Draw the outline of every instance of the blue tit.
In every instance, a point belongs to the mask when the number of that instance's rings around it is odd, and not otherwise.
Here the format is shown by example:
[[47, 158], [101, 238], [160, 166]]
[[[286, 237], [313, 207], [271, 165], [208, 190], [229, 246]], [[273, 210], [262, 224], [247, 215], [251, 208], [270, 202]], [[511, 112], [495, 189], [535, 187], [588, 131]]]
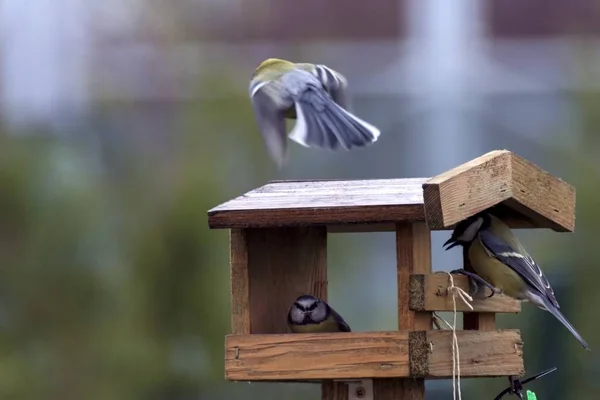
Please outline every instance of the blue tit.
[[583, 347], [589, 350], [588, 344], [562, 314], [560, 308], [550, 284], [540, 268], [510, 229], [504, 222], [495, 216], [487, 213], [480, 213], [461, 222], [457, 225], [450, 238], [443, 246], [447, 246], [446, 251], [457, 245], [466, 246], [469, 260], [474, 271], [482, 278], [505, 294], [518, 300], [529, 301], [541, 309], [548, 311], [566, 327], [575, 337]]
[[333, 332], [351, 332], [350, 328], [343, 318], [324, 301], [309, 295], [302, 295], [296, 299], [288, 314], [288, 324], [293, 333], [310, 333]]
[[279, 59], [267, 59], [258, 66], [251, 79], [249, 90], [252, 105], [259, 128], [271, 158], [281, 167], [287, 159], [287, 135], [285, 118], [297, 120], [289, 135], [290, 139], [306, 147], [336, 150], [342, 148], [348, 150], [365, 146], [374, 142], [379, 138], [380, 132], [376, 127], [358, 118], [349, 111], [349, 102], [347, 92], [347, 80], [343, 75], [324, 65], [317, 65], [306, 63], [294, 63]]

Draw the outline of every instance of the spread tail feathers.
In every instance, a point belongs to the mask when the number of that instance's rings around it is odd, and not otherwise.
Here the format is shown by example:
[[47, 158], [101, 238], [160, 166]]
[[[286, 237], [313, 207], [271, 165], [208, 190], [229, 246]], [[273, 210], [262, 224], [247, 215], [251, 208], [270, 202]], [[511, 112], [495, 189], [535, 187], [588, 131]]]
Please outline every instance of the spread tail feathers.
[[380, 134], [379, 129], [355, 116], [337, 104], [327, 95], [317, 88], [309, 88], [303, 93], [295, 104], [297, 119], [296, 124], [289, 136], [289, 138], [306, 147], [315, 147], [336, 150], [341, 147], [347, 150], [357, 147], [363, 147], [376, 141]]
[[543, 304], [544, 302], [544, 309], [548, 311], [566, 327], [577, 340], [586, 350], [590, 350], [590, 349], [587, 343], [577, 331], [564, 316], [557, 307], [548, 300], [544, 299]]

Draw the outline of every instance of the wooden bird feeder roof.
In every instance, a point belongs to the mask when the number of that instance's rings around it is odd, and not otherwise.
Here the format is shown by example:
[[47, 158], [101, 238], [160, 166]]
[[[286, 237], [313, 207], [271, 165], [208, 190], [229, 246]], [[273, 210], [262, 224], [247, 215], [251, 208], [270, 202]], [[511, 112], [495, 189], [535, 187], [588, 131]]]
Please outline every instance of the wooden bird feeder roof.
[[214, 228], [249, 228], [326, 225], [329, 231], [369, 231], [394, 230], [394, 223], [426, 221], [431, 230], [452, 229], [459, 221], [487, 209], [504, 218], [513, 228], [548, 228], [562, 232], [573, 231], [575, 220], [575, 189], [567, 183], [507, 150], [493, 151], [432, 178], [354, 180], [274, 181], [209, 210], [209, 227]]

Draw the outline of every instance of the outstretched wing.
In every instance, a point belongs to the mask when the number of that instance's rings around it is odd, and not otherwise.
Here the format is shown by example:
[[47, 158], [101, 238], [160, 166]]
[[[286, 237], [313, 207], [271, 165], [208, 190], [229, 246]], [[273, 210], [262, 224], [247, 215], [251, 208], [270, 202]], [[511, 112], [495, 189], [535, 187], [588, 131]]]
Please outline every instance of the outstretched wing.
[[335, 102], [347, 111], [352, 111], [349, 109], [350, 105], [349, 97], [347, 90], [348, 85], [346, 79], [343, 75], [324, 65], [320, 64], [315, 65], [315, 69], [317, 77], [327, 91]]
[[268, 151], [272, 159], [281, 167], [285, 162], [287, 158], [287, 135], [284, 115], [277, 105], [264, 89], [263, 91], [264, 84], [251, 90], [251, 102], [259, 128]]
[[550, 300], [551, 303], [559, 309], [559, 306], [549, 282], [538, 265], [531, 256], [524, 254], [506, 243], [491, 232], [487, 230], [483, 230], [479, 232], [479, 239], [486, 250], [494, 257], [513, 270], [526, 282]]

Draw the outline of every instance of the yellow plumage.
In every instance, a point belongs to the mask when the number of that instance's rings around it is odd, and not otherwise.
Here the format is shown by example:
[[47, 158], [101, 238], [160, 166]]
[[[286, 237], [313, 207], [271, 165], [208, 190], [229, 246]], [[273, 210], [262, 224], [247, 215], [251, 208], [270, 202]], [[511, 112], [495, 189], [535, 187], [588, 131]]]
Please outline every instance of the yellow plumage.
[[339, 325], [334, 319], [330, 317], [324, 321], [318, 324], [315, 323], [302, 325], [290, 325], [291, 330], [295, 333], [325, 333], [340, 332]]
[[[313, 72], [314, 68], [314, 64], [304, 63], [293, 63], [289, 61], [275, 58], [269, 58], [261, 63], [256, 69], [251, 78], [253, 79], [258, 76], [261, 81], [266, 81], [275, 80], [281, 77], [285, 73], [295, 69], [300, 69], [309, 72]], [[295, 106], [292, 106], [284, 111], [284, 117], [288, 119], [297, 119]]]
[[502, 291], [507, 295], [514, 298], [520, 299], [525, 288], [523, 280], [515, 271], [505, 265], [505, 264], [490, 256], [477, 237], [469, 247], [469, 257], [472, 266], [476, 273], [483, 279]]
[[[322, 64], [297, 63], [275, 58], [270, 58], [260, 63], [253, 73], [248, 89], [252, 105], [260, 131], [271, 158], [281, 167], [286, 162], [288, 151], [287, 142], [288, 138], [306, 147], [332, 150], [360, 148], [371, 144], [376, 141], [380, 134], [379, 129], [354, 115], [349, 110], [350, 103], [347, 91], [347, 80], [343, 75]], [[285, 119], [296, 120], [292, 130], [288, 133]]]

